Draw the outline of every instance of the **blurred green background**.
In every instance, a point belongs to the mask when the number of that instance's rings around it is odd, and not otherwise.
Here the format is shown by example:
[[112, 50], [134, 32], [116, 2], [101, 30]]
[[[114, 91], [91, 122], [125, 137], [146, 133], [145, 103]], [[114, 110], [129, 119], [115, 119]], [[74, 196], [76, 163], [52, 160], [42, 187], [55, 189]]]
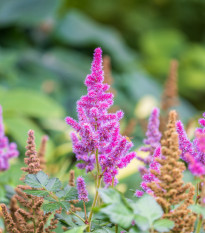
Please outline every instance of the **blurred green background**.
[[[3, 107], [6, 132], [12, 140], [16, 141], [21, 152], [20, 159], [13, 161], [12, 169], [8, 174], [8, 179], [5, 183], [15, 174], [23, 160], [25, 150], [26, 134], [29, 129], [35, 129], [37, 147], [43, 134], [47, 134], [50, 138], [47, 151], [48, 171], [65, 180], [67, 179], [67, 172], [75, 163], [75, 158], [72, 152], [72, 147], [69, 137], [70, 128], [65, 124], [64, 118], [68, 115], [76, 118], [76, 101], [87, 91], [83, 84], [86, 76], [89, 72], [94, 48], [100, 46], [106, 54], [111, 57], [114, 82], [113, 86], [116, 92], [115, 105], [126, 113], [122, 124], [122, 131], [125, 129], [130, 119], [136, 119], [137, 124], [132, 134], [136, 149], [141, 143], [144, 136], [144, 131], [139, 123], [141, 119], [146, 119], [154, 105], [159, 106], [163, 85], [169, 72], [170, 59], [176, 58], [179, 62], [179, 82], [180, 104], [177, 108], [183, 121], [188, 122], [190, 118], [198, 116], [205, 108], [205, 51], [205, 0], [78, 0], [0, 0], [0, 103]], [[134, 180], [126, 179], [127, 184]]]

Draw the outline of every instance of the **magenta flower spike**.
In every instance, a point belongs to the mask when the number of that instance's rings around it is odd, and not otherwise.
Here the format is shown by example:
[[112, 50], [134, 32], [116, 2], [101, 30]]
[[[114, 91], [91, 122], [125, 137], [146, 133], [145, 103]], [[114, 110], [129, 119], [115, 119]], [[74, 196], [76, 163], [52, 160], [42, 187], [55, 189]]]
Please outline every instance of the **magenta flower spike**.
[[160, 173], [160, 165], [156, 160], [156, 158], [161, 158], [161, 147], [157, 147], [154, 153], [148, 169], [147, 172], [144, 173], [142, 177], [141, 188], [144, 190], [136, 190], [135, 195], [135, 196], [140, 197], [145, 193], [143, 192], [149, 193], [147, 194], [152, 194], [153, 192], [148, 186], [147, 188], [147, 183], [149, 183], [153, 181], [157, 183], [158, 182], [158, 178], [150, 172], [152, 171], [150, 170], [154, 170], [158, 173]]
[[4, 171], [8, 169], [9, 167], [9, 159], [14, 158], [12, 157], [17, 157], [19, 154], [16, 143], [12, 142], [13, 143], [9, 143], [9, 141], [7, 137], [5, 136], [4, 129], [2, 113], [2, 108], [0, 104], [0, 171]]
[[87, 202], [89, 201], [88, 196], [88, 190], [87, 192], [86, 185], [84, 180], [81, 176], [77, 178], [77, 187], [78, 195], [78, 199], [79, 201], [83, 200], [81, 201]]
[[73, 145], [73, 151], [76, 155], [76, 157], [79, 162], [77, 166], [81, 169], [85, 169], [87, 173], [91, 171], [95, 168], [96, 162], [96, 153], [97, 151], [97, 156], [103, 177], [104, 181], [107, 186], [112, 185], [113, 181], [117, 184], [116, 176], [118, 173], [118, 169], [125, 167], [136, 156], [135, 152], [128, 152], [133, 145], [133, 144], [123, 136], [119, 132], [120, 125], [119, 121], [123, 118], [123, 111], [118, 111], [115, 113], [108, 113], [108, 109], [113, 103], [113, 94], [108, 92], [109, 86], [108, 84], [103, 83], [104, 79], [104, 75], [102, 67], [102, 52], [101, 48], [96, 48], [94, 52], [94, 56], [91, 68], [91, 74], [88, 75], [85, 80], [85, 84], [87, 87], [87, 95], [81, 97], [81, 99], [77, 102], [78, 122], [70, 117], [66, 117], [66, 122], [76, 131], [71, 133], [71, 137]]
[[153, 154], [156, 148], [160, 146], [161, 132], [160, 134], [159, 127], [160, 124], [159, 117], [160, 112], [158, 108], [154, 108], [151, 113], [148, 123], [148, 125], [146, 134], [146, 138], [143, 142], [146, 146], [141, 147], [140, 150], [145, 152], [149, 152], [149, 156], [144, 159], [140, 157], [137, 157], [138, 159], [148, 165], [151, 162]]

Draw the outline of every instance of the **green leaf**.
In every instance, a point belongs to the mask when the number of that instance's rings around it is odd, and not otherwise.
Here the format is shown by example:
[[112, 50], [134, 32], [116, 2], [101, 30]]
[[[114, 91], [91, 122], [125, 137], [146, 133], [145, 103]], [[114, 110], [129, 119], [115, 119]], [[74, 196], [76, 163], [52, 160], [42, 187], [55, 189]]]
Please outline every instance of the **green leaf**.
[[[25, 117], [21, 116], [16, 116], [14, 117], [4, 117], [4, 120], [9, 133], [14, 138], [16, 142], [22, 146], [24, 148], [28, 136], [27, 135], [28, 131], [31, 129], [35, 131], [35, 134], [36, 144], [39, 145], [41, 141], [42, 136], [46, 134], [31, 120]], [[48, 140], [47, 144], [46, 153], [46, 157], [51, 156], [53, 155], [54, 147], [53, 142], [50, 140]], [[6, 114], [5, 110], [4, 113]]]
[[170, 220], [166, 219], [162, 219], [155, 221], [153, 225], [154, 229], [160, 232], [169, 232], [174, 226], [174, 222]]
[[25, 183], [31, 187], [34, 188], [42, 188], [42, 186], [39, 182], [39, 181], [36, 176], [35, 174], [30, 174], [26, 175], [25, 179]]
[[25, 25], [36, 24], [40, 22], [53, 15], [59, 3], [55, 0], [20, 0], [17, 1], [13, 0], [3, 0], [1, 1], [0, 14], [0, 23], [4, 25], [17, 24], [27, 26]]
[[59, 202], [61, 206], [63, 209], [68, 211], [70, 207], [70, 206], [69, 202], [64, 201], [60, 201], [62, 202]]
[[120, 194], [118, 192], [111, 188], [107, 189], [99, 189], [99, 193], [101, 198], [102, 198], [103, 202], [107, 204], [111, 203], [118, 202], [121, 200]]
[[113, 223], [117, 224], [122, 227], [125, 228], [127, 228], [131, 226], [131, 223], [134, 218], [134, 215], [131, 210], [127, 208], [128, 207], [122, 204], [124, 203], [118, 202], [120, 203], [115, 203], [106, 207], [101, 209], [101, 212], [107, 215]]
[[24, 190], [25, 193], [36, 196], [40, 197], [44, 197], [49, 195], [49, 193], [47, 191], [43, 190]]
[[4, 96], [0, 96], [0, 101], [3, 108], [5, 112], [10, 112], [18, 114], [23, 115], [39, 118], [55, 118], [64, 117], [65, 113], [62, 107], [55, 101], [51, 98], [41, 93], [31, 90], [20, 89], [16, 89], [16, 90], [9, 91], [8, 90]]
[[144, 231], [149, 229], [150, 225], [148, 219], [144, 217], [139, 215], [135, 215], [134, 219], [136, 224], [140, 229]]
[[136, 54], [131, 51], [129, 47], [127, 47], [121, 35], [116, 31], [112, 28], [108, 27], [98, 24], [90, 18], [81, 12], [76, 10], [70, 10], [68, 14], [64, 18], [56, 27], [56, 34], [58, 38], [64, 41], [69, 44], [76, 45], [87, 45], [95, 43], [96, 45], [99, 44], [111, 54], [114, 58], [122, 67], [127, 66], [133, 63], [135, 58], [136, 58]]
[[60, 188], [61, 190], [62, 185], [60, 180], [57, 178], [51, 178], [47, 181], [49, 182], [46, 184], [46, 189], [49, 191], [54, 191], [55, 192], [59, 190]]
[[52, 212], [56, 211], [57, 210], [61, 207], [62, 207], [60, 203], [59, 202], [55, 202], [53, 203], [43, 204], [43, 209], [45, 213]]
[[68, 185], [66, 185], [66, 187], [64, 189], [65, 194], [64, 195], [64, 199], [68, 201], [70, 200], [74, 200], [77, 199], [78, 194], [77, 193], [77, 189]]
[[152, 196], [148, 195], [145, 195], [139, 199], [135, 206], [136, 208], [135, 213], [140, 215], [148, 219], [150, 225], [152, 225], [153, 222], [163, 216], [163, 211], [161, 207]]
[[81, 226], [79, 227], [75, 227], [70, 230], [69, 230], [63, 233], [83, 233], [84, 229], [88, 226]]
[[36, 177], [41, 185], [43, 186], [41, 187], [45, 187], [48, 182], [48, 175], [42, 171], [39, 171], [36, 175]]
[[194, 213], [198, 214], [202, 214], [204, 220], [205, 218], [205, 208], [201, 206], [197, 205], [191, 205], [187, 208], [193, 211]]

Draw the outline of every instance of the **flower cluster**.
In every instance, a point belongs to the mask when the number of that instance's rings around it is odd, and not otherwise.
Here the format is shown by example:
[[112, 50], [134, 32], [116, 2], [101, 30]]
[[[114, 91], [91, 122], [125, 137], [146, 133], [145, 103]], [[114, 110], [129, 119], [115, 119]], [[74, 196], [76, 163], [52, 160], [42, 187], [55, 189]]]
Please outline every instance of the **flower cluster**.
[[149, 119], [148, 124], [146, 135], [147, 138], [146, 139], [145, 138], [143, 142], [146, 146], [141, 147], [140, 150], [145, 152], [149, 152], [148, 157], [147, 157], [144, 159], [140, 157], [137, 157], [138, 159], [148, 165], [152, 160], [153, 154], [157, 147], [161, 146], [160, 145], [161, 134], [159, 130], [160, 121], [159, 120], [159, 114], [160, 112], [158, 108], [154, 108], [152, 111], [152, 112]]
[[123, 111], [118, 111], [115, 113], [109, 113], [108, 110], [113, 103], [113, 94], [108, 92], [109, 86], [108, 84], [103, 83], [104, 77], [102, 66], [102, 52], [101, 48], [96, 48], [94, 54], [94, 58], [92, 63], [91, 74], [86, 77], [85, 84], [87, 87], [88, 93], [77, 102], [78, 122], [70, 117], [66, 117], [66, 122], [76, 131], [71, 133], [71, 137], [73, 144], [73, 150], [76, 155], [78, 161], [82, 161], [77, 165], [81, 169], [86, 169], [86, 172], [91, 172], [95, 167], [95, 163], [100, 163], [105, 184], [110, 186], [113, 182], [117, 182], [116, 178], [115, 178], [118, 172], [118, 168], [123, 168], [136, 156], [135, 152], [128, 153], [133, 144], [123, 136], [120, 134], [119, 129], [120, 125], [119, 122], [123, 116]]
[[7, 137], [5, 136], [4, 129], [2, 113], [2, 108], [0, 105], [0, 171], [4, 171], [8, 169], [9, 167], [9, 159], [14, 158], [12, 157], [17, 157], [19, 154], [16, 143], [9, 143], [9, 141]]
[[[182, 152], [181, 157], [184, 160], [189, 163], [189, 169], [192, 173], [192, 174], [196, 176], [200, 176], [205, 174], [205, 148], [204, 144], [205, 140], [205, 119], [201, 118], [200, 120], [199, 118], [199, 124], [203, 127], [201, 128], [197, 128], [195, 131], [195, 137], [192, 142], [189, 140], [184, 129], [183, 125], [181, 121], [178, 121], [176, 124], [177, 131], [179, 136], [179, 146]], [[203, 117], [205, 117], [205, 113], [204, 112]]]
[[78, 200], [83, 200], [81, 201], [87, 202], [89, 201], [88, 196], [88, 192], [86, 188], [86, 185], [84, 180], [81, 176], [77, 178], [77, 184], [78, 196]]
[[152, 158], [152, 161], [150, 162], [148, 171], [142, 176], [143, 182], [142, 180], [141, 186], [144, 191], [138, 190], [136, 190], [135, 195], [135, 196], [140, 197], [145, 193], [143, 192], [149, 193], [147, 194], [152, 194], [153, 192], [147, 185], [147, 183], [153, 182], [158, 183], [159, 180], [158, 179], [151, 171], [153, 171], [153, 170], [158, 173], [160, 173], [160, 165], [156, 160], [156, 158], [161, 158], [161, 147], [157, 147], [155, 151]]

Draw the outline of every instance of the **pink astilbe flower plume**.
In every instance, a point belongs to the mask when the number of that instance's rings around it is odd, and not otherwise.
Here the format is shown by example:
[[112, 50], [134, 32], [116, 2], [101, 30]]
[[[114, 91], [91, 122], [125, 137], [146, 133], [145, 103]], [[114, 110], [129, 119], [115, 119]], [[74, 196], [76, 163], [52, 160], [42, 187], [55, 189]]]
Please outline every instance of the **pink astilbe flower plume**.
[[80, 202], [81, 200], [85, 202], [88, 202], [89, 201], [88, 196], [88, 192], [86, 188], [86, 185], [84, 180], [81, 176], [77, 178], [77, 182], [78, 198]]
[[87, 87], [87, 95], [81, 97], [81, 99], [77, 102], [78, 122], [70, 117], [66, 117], [66, 122], [76, 131], [71, 133], [71, 137], [73, 144], [73, 150], [76, 155], [77, 160], [80, 162], [77, 166], [81, 169], [86, 169], [87, 173], [95, 169], [96, 159], [97, 158], [101, 167], [101, 172], [103, 175], [104, 181], [107, 185], [111, 185], [113, 182], [117, 184], [116, 176], [118, 173], [118, 169], [125, 167], [136, 155], [134, 151], [129, 153], [130, 148], [134, 145], [132, 143], [120, 134], [119, 129], [120, 125], [119, 122], [123, 117], [123, 111], [118, 111], [115, 113], [108, 113], [108, 109], [113, 103], [113, 94], [108, 92], [109, 85], [103, 83], [104, 77], [102, 62], [102, 52], [101, 48], [96, 48], [94, 54], [94, 58], [92, 63], [91, 72], [85, 79], [85, 84]]
[[149, 156], [144, 159], [140, 157], [137, 157], [138, 159], [148, 165], [151, 162], [153, 154], [156, 148], [160, 146], [160, 140], [162, 135], [161, 134], [159, 130], [160, 121], [159, 120], [159, 114], [160, 112], [158, 108], [154, 108], [151, 113], [148, 123], [148, 125], [146, 135], [147, 138], [143, 140], [143, 142], [146, 146], [141, 147], [139, 150], [150, 153], [147, 155]]
[[145, 193], [143, 192], [149, 193], [147, 194], [152, 194], [153, 192], [148, 186], [147, 188], [147, 183], [149, 183], [153, 181], [156, 183], [158, 183], [159, 180], [158, 179], [155, 175], [151, 173], [151, 170], [153, 170], [157, 172], [158, 173], [160, 173], [160, 165], [156, 160], [156, 158], [161, 158], [161, 147], [157, 147], [154, 153], [148, 169], [147, 172], [144, 173], [142, 177], [141, 188], [144, 190], [136, 190], [135, 195], [135, 196], [140, 197]]
[[8, 169], [9, 167], [9, 159], [14, 158], [12, 157], [17, 157], [19, 154], [16, 143], [12, 142], [13, 143], [9, 143], [9, 141], [7, 137], [5, 136], [4, 129], [2, 113], [2, 108], [0, 104], [0, 171], [4, 171]]
[[[182, 150], [181, 158], [187, 162], [188, 163], [188, 167], [191, 172], [194, 176], [200, 176], [205, 174], [205, 119], [201, 118], [200, 120], [199, 118], [199, 124], [203, 127], [201, 128], [196, 128], [195, 133], [195, 137], [192, 142], [189, 140], [184, 129], [183, 125], [181, 121], [178, 121], [176, 124], [177, 131], [179, 136], [179, 145], [181, 152]], [[205, 113], [204, 112], [203, 117], [205, 117]]]

